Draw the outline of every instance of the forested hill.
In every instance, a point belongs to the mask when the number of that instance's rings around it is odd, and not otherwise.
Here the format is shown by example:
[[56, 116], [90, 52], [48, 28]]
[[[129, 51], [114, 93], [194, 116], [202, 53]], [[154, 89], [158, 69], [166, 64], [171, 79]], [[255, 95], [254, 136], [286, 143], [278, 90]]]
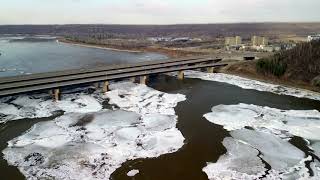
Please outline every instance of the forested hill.
[[0, 34], [35, 34], [58, 35], [64, 36], [68, 35], [79, 36], [104, 35], [115, 36], [122, 36], [134, 38], [162, 36], [168, 36], [209, 37], [230, 36], [239, 35], [245, 38], [249, 38], [253, 35], [264, 35], [270, 37], [276, 37], [284, 35], [293, 35], [304, 36], [317, 33], [320, 31], [320, 23], [236, 23], [232, 24], [202, 24], [158, 25], [104, 25], [102, 24], [64, 25], [0, 25]]
[[[299, 44], [294, 48], [290, 50], [280, 52], [271, 57], [266, 59], [262, 59], [257, 62], [257, 71], [264, 73], [269, 73], [279, 77], [282, 76], [285, 78], [292, 80], [297, 80], [306, 82], [310, 82], [314, 81], [313, 83], [320, 86], [319, 80], [320, 76], [320, 41], [314, 41], [312, 42]], [[316, 83], [316, 77], [318, 77], [318, 83]]]

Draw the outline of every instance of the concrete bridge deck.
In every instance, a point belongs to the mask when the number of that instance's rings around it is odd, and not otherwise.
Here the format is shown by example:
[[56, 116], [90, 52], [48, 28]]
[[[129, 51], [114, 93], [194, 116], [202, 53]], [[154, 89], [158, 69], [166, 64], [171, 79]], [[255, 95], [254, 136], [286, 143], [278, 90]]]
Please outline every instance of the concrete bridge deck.
[[179, 72], [179, 78], [183, 78], [183, 71], [202, 68], [211, 68], [215, 67], [226, 66], [226, 63], [218, 63], [222, 59], [207, 57], [198, 57], [182, 58], [170, 60], [153, 61], [133, 64], [104, 66], [90, 69], [83, 69], [63, 71], [44, 73], [35, 74], [24, 76], [20, 76], [0, 78], [0, 96], [6, 96], [40, 90], [53, 89], [57, 99], [59, 92], [58, 88], [67, 86], [80, 84], [104, 82], [103, 88], [106, 92], [108, 89], [109, 81], [112, 80], [136, 77], [141, 77], [141, 83], [145, 83], [146, 79], [146, 76], [156, 74], [172, 72]]

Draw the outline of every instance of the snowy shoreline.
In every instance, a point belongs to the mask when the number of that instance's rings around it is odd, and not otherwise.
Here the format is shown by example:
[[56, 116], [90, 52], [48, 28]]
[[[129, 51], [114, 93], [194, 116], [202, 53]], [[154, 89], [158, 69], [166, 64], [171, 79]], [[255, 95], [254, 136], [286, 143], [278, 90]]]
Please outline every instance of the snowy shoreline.
[[80, 43], [74, 42], [63, 40], [59, 39], [61, 40], [57, 40], [57, 43], [62, 43], [75, 46], [90, 48], [98, 49], [107, 50], [120, 52], [137, 53], [143, 53], [143, 51], [131, 50], [120, 49], [112, 48], [105, 47], [97, 45], [82, 44]]
[[240, 87], [244, 89], [250, 89], [265, 92], [271, 92], [280, 95], [286, 95], [301, 98], [306, 98], [320, 101], [320, 93], [315, 92], [303, 89], [288, 87], [281, 85], [272, 84], [250, 79], [228, 74], [220, 73], [208, 73], [196, 71], [185, 71], [185, 77], [188, 78], [203, 79], [201, 80], [220, 82], [229, 84], [234, 85]]

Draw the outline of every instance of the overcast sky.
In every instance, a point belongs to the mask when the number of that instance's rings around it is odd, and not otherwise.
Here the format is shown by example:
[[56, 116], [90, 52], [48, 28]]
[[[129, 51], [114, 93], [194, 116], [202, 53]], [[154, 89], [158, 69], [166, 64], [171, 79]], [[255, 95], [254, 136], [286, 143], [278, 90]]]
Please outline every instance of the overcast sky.
[[302, 22], [307, 21], [311, 22], [320, 21], [320, 0], [1, 0], [0, 7], [0, 24], [85, 24], [89, 23], [108, 24], [168, 24], [203, 23], [258, 22]]

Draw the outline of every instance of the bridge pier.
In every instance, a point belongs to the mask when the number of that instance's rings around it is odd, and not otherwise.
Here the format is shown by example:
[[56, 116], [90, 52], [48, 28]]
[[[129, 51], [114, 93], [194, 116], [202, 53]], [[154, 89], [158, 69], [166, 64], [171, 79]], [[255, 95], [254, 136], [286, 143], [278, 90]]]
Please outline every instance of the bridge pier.
[[131, 82], [135, 83], [136, 79], [136, 77], [131, 77], [130, 80]]
[[103, 91], [104, 93], [109, 91], [109, 81], [105, 81], [104, 83], [103, 81]]
[[214, 67], [208, 67], [207, 70], [208, 73], [214, 73]]
[[140, 76], [140, 84], [145, 84], [146, 86], [147, 80], [147, 76]]
[[53, 97], [55, 102], [59, 101], [60, 99], [60, 89], [54, 89], [53, 92]]
[[93, 82], [93, 86], [97, 89], [100, 87], [100, 83], [98, 82], [94, 83]]
[[183, 80], [184, 78], [184, 71], [179, 71], [178, 74], [178, 78], [179, 80]]

